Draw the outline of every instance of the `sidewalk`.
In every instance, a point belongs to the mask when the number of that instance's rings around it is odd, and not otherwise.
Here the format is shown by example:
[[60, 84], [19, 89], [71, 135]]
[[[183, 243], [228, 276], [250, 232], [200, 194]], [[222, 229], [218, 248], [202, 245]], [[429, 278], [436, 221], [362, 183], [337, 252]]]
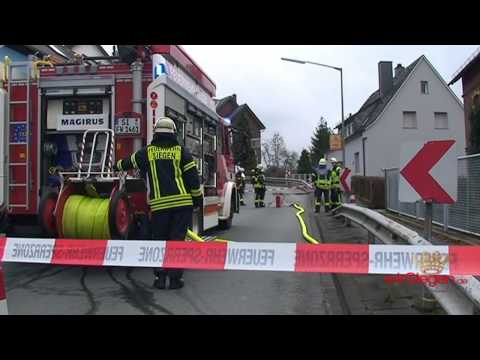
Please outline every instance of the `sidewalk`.
[[[388, 315], [392, 314], [405, 315], [421, 315], [422, 313], [417, 307], [420, 301], [423, 285], [419, 284], [409, 284], [405, 282], [400, 284], [389, 284], [385, 282], [383, 275], [359, 275], [339, 274], [335, 275], [343, 291], [345, 300], [352, 315]], [[306, 208], [306, 218], [310, 231], [314, 237], [328, 243], [367, 244], [367, 231], [357, 225], [345, 226], [343, 220], [324, 213], [323, 208], [319, 214], [314, 214], [312, 201], [312, 206]]]

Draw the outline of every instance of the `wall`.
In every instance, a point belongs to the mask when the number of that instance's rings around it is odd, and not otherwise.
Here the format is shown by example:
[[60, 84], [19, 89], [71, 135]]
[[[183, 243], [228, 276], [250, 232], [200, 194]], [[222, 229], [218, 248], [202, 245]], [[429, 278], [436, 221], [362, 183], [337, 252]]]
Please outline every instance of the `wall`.
[[326, 157], [329, 159], [333, 157], [337, 159], [339, 161], [343, 161], [342, 156], [342, 150], [336, 150], [334, 151], [329, 151], [326, 153]]
[[472, 67], [472, 69], [465, 73], [462, 78], [463, 97], [464, 105], [465, 132], [467, 148], [469, 149], [471, 146], [470, 136], [471, 130], [470, 117], [471, 113], [472, 101], [472, 97], [475, 90], [476, 89], [480, 88], [480, 59], [478, 59], [476, 64]]
[[[246, 122], [251, 140], [251, 144], [256, 154], [257, 163], [261, 163], [262, 160], [261, 155], [261, 129], [257, 126], [257, 122], [253, 119], [248, 111], [244, 107], [239, 114], [234, 118], [232, 125], [238, 127], [242, 123]], [[235, 140], [238, 137], [234, 137]]]
[[[352, 139], [346, 142], [345, 153], [346, 161], [345, 166], [352, 170], [352, 175], [363, 175], [363, 165], [362, 142], [362, 136], [357, 137]], [[355, 172], [355, 154], [357, 151], [359, 154], [359, 165], [358, 172]]]
[[261, 147], [261, 132], [260, 128], [255, 125], [258, 124], [254, 121], [256, 120], [250, 118], [250, 116], [246, 115], [249, 117], [249, 130], [251, 137], [251, 143], [254, 150], [255, 150], [257, 161], [259, 164], [262, 162]]
[[[436, 140], [454, 138], [457, 142], [457, 156], [465, 155], [465, 127], [463, 111], [463, 107], [456, 99], [425, 61], [421, 60], [414, 71], [410, 74], [410, 78], [399, 91], [391, 104], [387, 107], [385, 112], [377, 119], [375, 123], [365, 130], [363, 136], [367, 137], [366, 150], [366, 176], [383, 176], [382, 168], [398, 167], [400, 162], [400, 149], [403, 142]], [[417, 129], [403, 129], [403, 111], [417, 111]], [[434, 112], [448, 112], [448, 130], [434, 129]], [[420, 83], [423, 79], [429, 82], [429, 95], [420, 94]]]

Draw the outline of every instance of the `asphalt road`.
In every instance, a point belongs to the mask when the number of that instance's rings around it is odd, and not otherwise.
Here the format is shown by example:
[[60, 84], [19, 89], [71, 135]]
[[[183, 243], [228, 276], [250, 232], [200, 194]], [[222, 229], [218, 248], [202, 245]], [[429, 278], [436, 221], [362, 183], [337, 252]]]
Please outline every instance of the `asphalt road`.
[[[336, 291], [330, 275], [303, 273], [248, 271], [208, 271], [190, 270], [185, 273], [185, 288], [177, 290], [159, 290], [152, 288], [153, 276], [150, 268], [102, 268], [23, 264], [4, 264], [6, 279], [9, 314], [139, 314], [154, 315], [181, 314], [185, 315], [196, 314], [336, 314], [340, 313]], [[272, 194], [267, 192], [266, 202], [269, 207], [261, 209], [254, 209], [251, 192], [246, 195], [247, 206], [241, 207], [240, 214], [235, 214], [234, 223], [231, 229], [223, 232], [213, 231], [213, 235], [239, 242], [303, 242], [293, 208], [275, 208]], [[307, 195], [287, 195], [286, 202], [298, 201], [307, 203]]]

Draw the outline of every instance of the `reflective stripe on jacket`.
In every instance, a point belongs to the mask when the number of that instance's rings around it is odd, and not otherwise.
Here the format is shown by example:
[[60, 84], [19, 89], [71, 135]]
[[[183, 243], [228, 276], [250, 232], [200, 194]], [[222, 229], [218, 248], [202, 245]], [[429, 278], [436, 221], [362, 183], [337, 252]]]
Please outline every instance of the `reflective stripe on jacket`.
[[337, 167], [333, 168], [330, 173], [330, 179], [332, 188], [340, 188], [340, 173], [341, 169], [338, 165]]
[[314, 183], [316, 188], [323, 189], [327, 189], [327, 191], [330, 187], [330, 182], [327, 176], [325, 175], [316, 175], [315, 178]]
[[265, 188], [265, 176], [262, 174], [255, 176], [253, 184], [254, 186], [254, 188]]
[[165, 141], [152, 141], [152, 144], [136, 152], [126, 159], [118, 161], [117, 166], [119, 170], [139, 169], [147, 174], [147, 183], [149, 195], [149, 204], [152, 211], [157, 211], [180, 207], [185, 207], [193, 205], [192, 197], [201, 197], [202, 193], [200, 187], [200, 182], [196, 164], [188, 150], [184, 148], [171, 138], [166, 137]]

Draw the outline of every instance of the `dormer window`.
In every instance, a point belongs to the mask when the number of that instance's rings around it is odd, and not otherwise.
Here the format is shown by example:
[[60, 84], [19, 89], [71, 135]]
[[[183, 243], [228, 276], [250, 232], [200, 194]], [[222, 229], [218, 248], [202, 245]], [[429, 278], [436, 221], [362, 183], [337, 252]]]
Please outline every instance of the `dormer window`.
[[350, 123], [346, 125], [345, 133], [345, 137], [347, 137], [353, 134], [353, 123]]

